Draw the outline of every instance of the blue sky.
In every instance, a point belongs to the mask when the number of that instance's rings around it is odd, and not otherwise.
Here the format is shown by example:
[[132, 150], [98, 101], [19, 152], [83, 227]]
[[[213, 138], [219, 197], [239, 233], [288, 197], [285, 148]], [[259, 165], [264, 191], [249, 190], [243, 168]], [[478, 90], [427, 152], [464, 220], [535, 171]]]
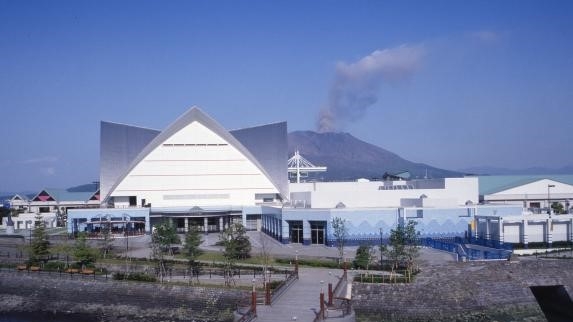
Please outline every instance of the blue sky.
[[290, 130], [317, 130], [317, 119], [326, 112], [332, 125], [322, 130], [343, 131], [414, 161], [452, 170], [484, 165], [512, 168], [541, 166], [556, 168], [572, 164], [573, 108], [573, 3], [569, 1], [137, 1], [0, 1], [0, 103], [3, 124], [0, 129], [3, 147], [0, 157], [0, 191], [38, 190], [44, 187], [67, 187], [97, 180], [99, 171], [99, 121], [105, 120], [163, 129], [191, 106], [197, 105], [229, 129], [287, 120]]

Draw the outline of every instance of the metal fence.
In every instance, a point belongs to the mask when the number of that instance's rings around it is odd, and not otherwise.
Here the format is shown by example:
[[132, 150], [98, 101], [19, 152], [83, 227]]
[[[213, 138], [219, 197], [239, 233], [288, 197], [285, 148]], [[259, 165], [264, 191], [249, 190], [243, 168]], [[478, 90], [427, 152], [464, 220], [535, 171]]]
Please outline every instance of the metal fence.
[[298, 279], [297, 274], [295, 271], [290, 271], [290, 272], [284, 282], [280, 284], [280, 286], [274, 290], [271, 294], [271, 305], [279, 299], [290, 287]]
[[494, 240], [489, 240], [477, 238], [473, 238], [467, 239], [459, 237], [447, 237], [443, 238], [423, 238], [419, 239], [420, 245], [457, 254], [458, 260], [507, 260], [511, 255], [512, 246], [513, 245]]

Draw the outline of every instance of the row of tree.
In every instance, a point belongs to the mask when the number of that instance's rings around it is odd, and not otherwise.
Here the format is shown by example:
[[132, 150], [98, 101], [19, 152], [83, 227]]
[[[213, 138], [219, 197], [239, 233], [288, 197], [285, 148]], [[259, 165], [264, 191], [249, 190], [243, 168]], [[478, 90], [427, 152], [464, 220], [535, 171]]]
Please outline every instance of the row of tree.
[[[419, 254], [418, 243], [419, 232], [415, 231], [417, 222], [409, 220], [406, 224], [399, 224], [396, 228], [391, 230], [388, 245], [382, 242], [379, 244], [380, 260], [381, 265], [384, 257], [390, 262], [393, 269], [400, 267], [404, 267], [410, 270], [414, 267], [415, 261]], [[344, 260], [344, 250], [348, 233], [348, 229], [346, 220], [339, 217], [334, 217], [331, 222], [333, 230], [333, 236], [335, 238], [340, 260]], [[375, 250], [374, 245], [368, 244], [362, 244], [357, 250], [354, 263], [356, 267], [368, 269], [370, 265], [375, 259]]]
[[41, 215], [39, 213], [35, 218], [34, 227], [29, 245], [25, 247], [29, 255], [28, 262], [29, 265], [39, 265], [48, 261], [53, 254], [64, 254], [67, 256], [72, 256], [80, 266], [87, 266], [93, 264], [99, 256], [99, 250], [90, 246], [87, 241], [85, 233], [79, 234], [73, 245], [66, 243], [56, 245], [52, 245], [49, 240], [45, 224]]
[[[47, 262], [52, 254], [64, 254], [73, 256], [76, 262], [83, 267], [93, 265], [100, 256], [105, 258], [111, 248], [112, 239], [103, 226], [99, 248], [90, 247], [85, 234], [79, 233], [73, 244], [64, 243], [55, 245], [50, 243], [44, 222], [40, 214], [35, 217], [35, 223], [29, 245], [25, 247], [29, 256], [29, 265], [37, 265]], [[227, 284], [232, 284], [232, 271], [238, 260], [250, 257], [251, 244], [246, 234], [246, 229], [239, 223], [234, 223], [220, 233], [219, 239], [224, 248], [223, 257]], [[156, 263], [156, 271], [162, 281], [169, 271], [170, 259], [174, 249], [173, 245], [180, 245], [181, 241], [174, 226], [168, 220], [155, 226], [151, 238], [151, 244], [152, 256]], [[189, 270], [197, 275], [200, 269], [198, 258], [203, 252], [200, 247], [202, 241], [200, 231], [191, 228], [184, 236], [184, 244], [181, 250], [181, 256], [187, 260]]]
[[[233, 270], [238, 260], [250, 258], [251, 244], [246, 234], [246, 230], [242, 224], [238, 223], [233, 223], [226, 229], [221, 232], [219, 236], [219, 244], [224, 247], [223, 257], [224, 259], [225, 284], [230, 285], [234, 283], [233, 278]], [[179, 245], [181, 242], [175, 228], [168, 220], [155, 226], [152, 235], [151, 242], [152, 256], [156, 263], [156, 269], [161, 281], [167, 275], [171, 264], [170, 258], [173, 253], [174, 245]], [[200, 248], [202, 240], [200, 231], [196, 229], [189, 229], [184, 238], [184, 244], [181, 251], [181, 256], [186, 259], [189, 271], [196, 275], [200, 273], [200, 265], [198, 259], [203, 252]]]

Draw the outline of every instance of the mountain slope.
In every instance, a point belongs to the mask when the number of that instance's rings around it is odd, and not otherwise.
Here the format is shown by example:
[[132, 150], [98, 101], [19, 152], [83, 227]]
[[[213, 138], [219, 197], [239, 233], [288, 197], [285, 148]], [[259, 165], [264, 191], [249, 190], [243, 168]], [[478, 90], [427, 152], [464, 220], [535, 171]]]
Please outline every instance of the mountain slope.
[[560, 168], [551, 168], [537, 167], [521, 169], [513, 169], [501, 168], [484, 166], [482, 167], [474, 167], [458, 170], [464, 173], [470, 173], [478, 175], [544, 175], [567, 174], [573, 174], [573, 166], [568, 166]]
[[416, 163], [406, 160], [391, 152], [379, 147], [360, 140], [347, 133], [336, 133], [332, 132], [320, 133], [309, 131], [295, 131], [288, 134], [288, 142], [289, 156], [293, 155], [294, 151], [298, 149], [303, 156], [311, 162], [318, 166], [328, 166], [328, 171], [317, 176], [325, 180], [353, 180], [359, 178], [381, 178], [385, 172], [409, 171], [413, 178], [423, 178], [427, 173], [428, 177], [436, 178], [443, 177], [460, 177], [462, 173], [437, 168], [421, 163]]

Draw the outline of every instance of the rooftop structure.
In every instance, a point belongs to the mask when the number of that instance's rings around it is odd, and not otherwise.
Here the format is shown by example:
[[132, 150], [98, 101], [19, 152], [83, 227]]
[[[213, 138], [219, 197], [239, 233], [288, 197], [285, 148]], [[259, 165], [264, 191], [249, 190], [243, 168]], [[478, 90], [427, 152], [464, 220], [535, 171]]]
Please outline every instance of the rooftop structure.
[[288, 198], [288, 186], [286, 166], [286, 123], [279, 123], [229, 132], [195, 106], [185, 113], [166, 129], [160, 132], [131, 126], [102, 122], [101, 135], [101, 170], [102, 202], [113, 207], [125, 207], [150, 204], [155, 207], [186, 207], [254, 205], [265, 200], [280, 201]]
[[287, 161], [288, 167], [289, 177], [294, 177], [296, 183], [300, 183], [302, 178], [308, 177], [309, 173], [326, 172], [328, 167], [322, 166], [316, 166], [306, 159], [300, 154], [298, 150], [296, 150], [293, 156]]

